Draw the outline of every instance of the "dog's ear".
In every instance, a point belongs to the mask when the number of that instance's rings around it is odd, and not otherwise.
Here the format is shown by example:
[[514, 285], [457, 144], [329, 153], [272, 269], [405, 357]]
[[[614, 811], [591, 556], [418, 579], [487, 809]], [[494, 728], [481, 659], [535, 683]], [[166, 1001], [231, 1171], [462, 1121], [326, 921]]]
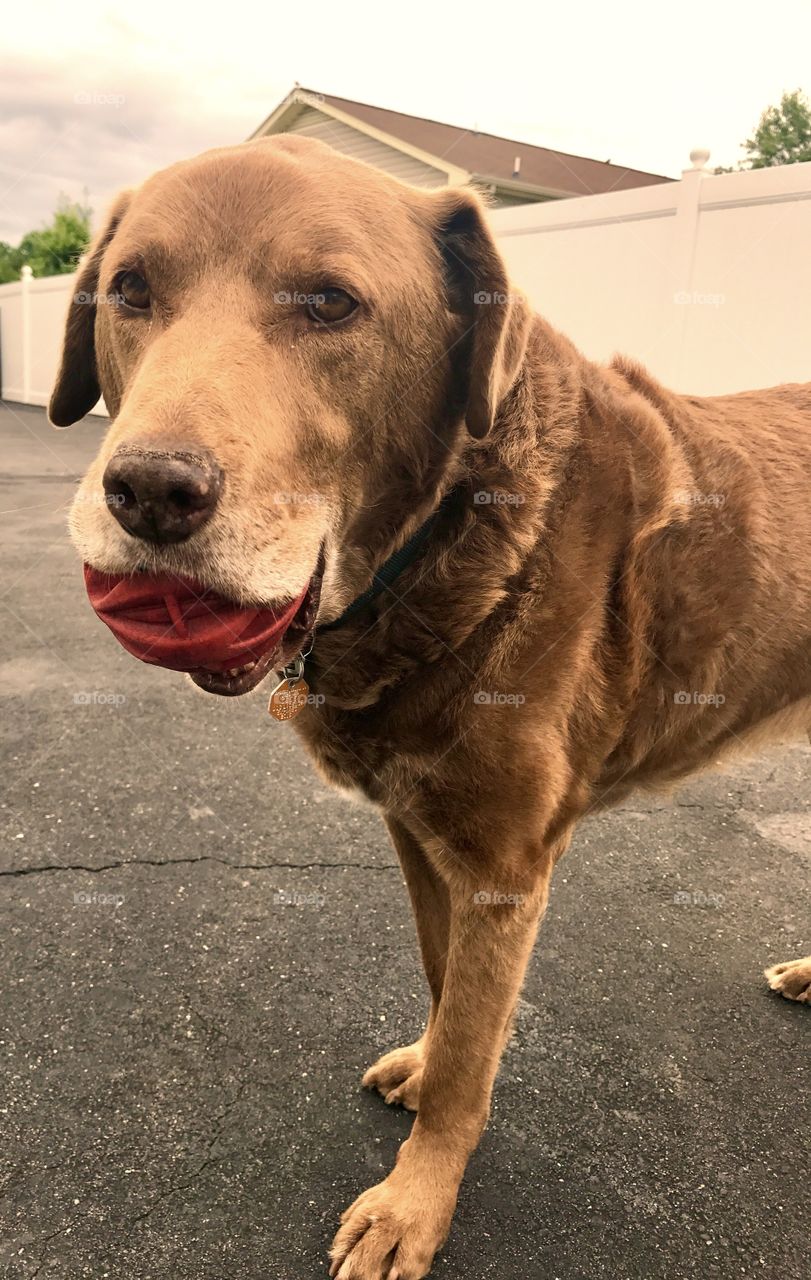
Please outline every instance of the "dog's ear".
[[132, 193], [127, 190], [118, 196], [111, 210], [106, 223], [93, 242], [77, 277], [67, 316], [60, 366], [48, 407], [49, 419], [54, 426], [66, 427], [82, 418], [97, 402], [101, 393], [96, 363], [95, 340], [96, 302], [101, 259], [129, 205]]
[[481, 439], [490, 431], [501, 403], [515, 380], [524, 357], [531, 321], [531, 310], [524, 295], [511, 288], [504, 263], [487, 224], [483, 202], [474, 192], [458, 189], [434, 195], [435, 236], [442, 260], [449, 308], [460, 316], [467, 336], [460, 341], [455, 363], [462, 381], [461, 393], [467, 430], [474, 438]]

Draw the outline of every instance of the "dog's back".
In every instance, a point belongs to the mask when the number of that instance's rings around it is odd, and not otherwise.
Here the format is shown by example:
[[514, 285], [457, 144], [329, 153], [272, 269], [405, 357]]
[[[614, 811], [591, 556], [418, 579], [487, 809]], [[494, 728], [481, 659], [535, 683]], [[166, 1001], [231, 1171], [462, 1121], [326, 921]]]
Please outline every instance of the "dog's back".
[[623, 739], [606, 764], [604, 781], [611, 785], [622, 773], [628, 786], [680, 777], [727, 750], [807, 728], [811, 722], [811, 447], [811, 386], [798, 384], [722, 397], [689, 397], [672, 394], [632, 362], [617, 359], [609, 373], [618, 375], [652, 406], [666, 426], [674, 445], [673, 459], [658, 495], [667, 518], [644, 540], [615, 586], [618, 601], [626, 608], [632, 633], [636, 617], [647, 626], [628, 639], [646, 649], [645, 673]]

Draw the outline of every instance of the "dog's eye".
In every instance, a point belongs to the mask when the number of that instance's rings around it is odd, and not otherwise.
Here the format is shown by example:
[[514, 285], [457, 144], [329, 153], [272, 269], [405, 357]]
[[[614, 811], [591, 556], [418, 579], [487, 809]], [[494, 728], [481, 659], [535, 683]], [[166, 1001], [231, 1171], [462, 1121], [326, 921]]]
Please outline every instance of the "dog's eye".
[[117, 292], [125, 305], [134, 309], [144, 310], [149, 308], [151, 300], [149, 286], [142, 276], [134, 271], [127, 271], [117, 280]]
[[307, 303], [307, 312], [311, 319], [322, 324], [334, 324], [347, 318], [356, 308], [358, 304], [356, 300], [344, 290], [339, 288], [327, 288], [312, 296]]

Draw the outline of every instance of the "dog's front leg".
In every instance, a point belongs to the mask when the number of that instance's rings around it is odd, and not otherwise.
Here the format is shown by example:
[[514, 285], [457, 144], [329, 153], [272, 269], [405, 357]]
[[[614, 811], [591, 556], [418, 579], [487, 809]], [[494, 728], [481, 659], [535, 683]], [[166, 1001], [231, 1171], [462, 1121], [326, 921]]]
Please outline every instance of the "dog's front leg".
[[450, 938], [441, 997], [432, 1027], [420, 1091], [419, 1111], [410, 1136], [400, 1150], [395, 1168], [383, 1182], [363, 1193], [345, 1213], [333, 1245], [331, 1274], [342, 1280], [416, 1280], [428, 1274], [434, 1254], [447, 1236], [465, 1166], [477, 1143], [488, 1116], [492, 1088], [508, 1026], [547, 895], [549, 873], [536, 873], [531, 884], [511, 885], [490, 893], [466, 878], [450, 886]]
[[415, 1112], [418, 1108], [423, 1073], [432, 1031], [438, 1011], [443, 987], [449, 940], [450, 900], [448, 887], [430, 862], [426, 853], [410, 831], [394, 817], [387, 816], [386, 821], [408, 886], [424, 968], [431, 996], [430, 1010], [424, 1033], [415, 1043], [385, 1053], [363, 1076], [363, 1086], [377, 1089], [389, 1104], [401, 1105]]

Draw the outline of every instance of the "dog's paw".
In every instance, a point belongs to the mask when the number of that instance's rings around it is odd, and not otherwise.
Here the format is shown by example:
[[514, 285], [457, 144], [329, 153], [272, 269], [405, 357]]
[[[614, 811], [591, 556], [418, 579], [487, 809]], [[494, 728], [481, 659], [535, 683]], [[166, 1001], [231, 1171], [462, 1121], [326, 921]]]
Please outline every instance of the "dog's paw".
[[770, 988], [791, 1000], [811, 1005], [811, 956], [772, 966], [764, 971]]
[[376, 1089], [390, 1105], [400, 1105], [412, 1111], [418, 1111], [420, 1086], [425, 1058], [424, 1041], [420, 1040], [411, 1045], [396, 1049], [382, 1056], [363, 1076], [362, 1083], [364, 1087]]
[[396, 1167], [386, 1180], [363, 1193], [342, 1216], [342, 1225], [335, 1237], [330, 1253], [331, 1261], [330, 1276], [340, 1280], [419, 1280], [428, 1275], [435, 1253], [447, 1236], [456, 1200], [455, 1189], [440, 1182], [400, 1174]]

